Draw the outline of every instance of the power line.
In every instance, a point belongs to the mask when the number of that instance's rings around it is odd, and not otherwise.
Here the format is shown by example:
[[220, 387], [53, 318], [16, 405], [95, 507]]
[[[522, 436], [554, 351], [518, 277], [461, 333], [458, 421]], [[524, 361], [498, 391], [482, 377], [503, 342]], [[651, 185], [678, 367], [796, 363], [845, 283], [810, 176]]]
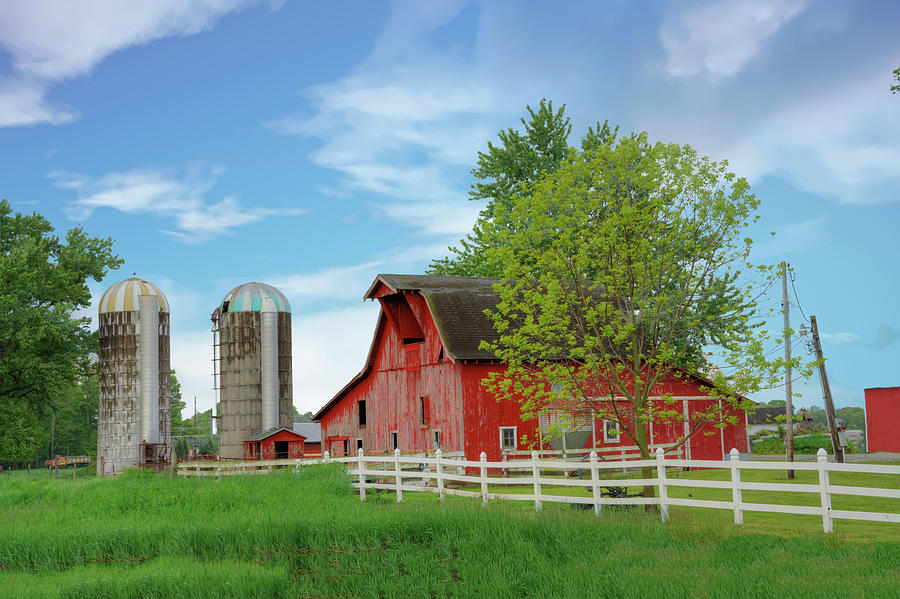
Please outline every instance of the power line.
[[791, 270], [790, 275], [791, 286], [797, 303], [796, 307], [800, 310], [801, 314], [806, 321], [806, 322], [810, 322], [808, 317], [805, 314], [800, 304], [798, 296], [795, 285], [795, 273]]

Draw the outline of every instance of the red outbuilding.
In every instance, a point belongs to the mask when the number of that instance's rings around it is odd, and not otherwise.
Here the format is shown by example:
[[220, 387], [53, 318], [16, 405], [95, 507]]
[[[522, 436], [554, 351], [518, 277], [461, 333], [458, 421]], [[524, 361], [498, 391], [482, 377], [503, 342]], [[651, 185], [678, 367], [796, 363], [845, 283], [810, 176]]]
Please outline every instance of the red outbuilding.
[[[539, 420], [522, 420], [520, 404], [510, 400], [497, 401], [480, 382], [490, 373], [507, 368], [491, 353], [479, 347], [482, 340], [492, 341], [498, 337], [484, 311], [495, 307], [499, 298], [492, 286], [498, 280], [458, 277], [380, 274], [363, 297], [380, 302], [381, 311], [364, 368], [315, 415], [314, 420], [321, 423], [323, 448], [333, 455], [355, 454], [360, 447], [367, 453], [388, 453], [397, 448], [404, 452], [425, 452], [440, 448], [445, 452], [462, 452], [469, 460], [477, 460], [483, 450], [491, 461], [500, 460], [504, 450], [524, 450], [523, 437], [534, 447], [559, 448], [560, 439], [546, 439], [542, 434], [562, 413], [551, 411]], [[653, 392], [654, 397], [670, 394], [685, 421], [666, 425], [647, 424], [651, 446], [672, 443], [689, 431], [695, 415], [718, 401], [703, 393], [704, 379], [688, 374], [662, 381]], [[719, 428], [707, 423], [687, 443], [683, 453], [691, 459], [721, 459], [733, 448], [748, 453], [745, 413], [739, 412], [736, 424]], [[624, 433], [620, 435], [615, 422], [592, 418], [589, 413], [573, 413], [574, 426], [566, 436], [567, 449], [592, 447], [615, 448], [634, 445]]]
[[300, 458], [304, 456], [304, 448], [305, 438], [289, 429], [281, 428], [276, 430], [256, 434], [243, 440], [245, 460], [254, 460], [289, 459]]
[[883, 388], [869, 388], [865, 390], [866, 448], [868, 452], [900, 452], [900, 387], [885, 387]]

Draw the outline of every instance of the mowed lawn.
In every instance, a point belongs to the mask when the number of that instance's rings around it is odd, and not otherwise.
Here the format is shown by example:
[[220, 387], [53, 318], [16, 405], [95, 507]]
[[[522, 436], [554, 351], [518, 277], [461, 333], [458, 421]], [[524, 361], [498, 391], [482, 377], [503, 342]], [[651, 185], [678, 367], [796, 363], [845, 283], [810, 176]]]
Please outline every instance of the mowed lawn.
[[[540, 514], [527, 503], [494, 501], [484, 510], [477, 499], [451, 497], [441, 506], [434, 495], [405, 493], [402, 505], [389, 492], [370, 493], [362, 504], [339, 465], [305, 467], [300, 474], [280, 472], [269, 475], [212, 479], [176, 478], [134, 472], [112, 479], [51, 480], [43, 476], [0, 477], [0, 597], [407, 597], [840, 597], [897, 597], [900, 582], [900, 526], [836, 522], [836, 534], [816, 533], [816, 518], [785, 516], [809, 521], [809, 525], [777, 520], [782, 516], [747, 514], [748, 526], [734, 527], [729, 511], [674, 508], [668, 525], [638, 508], [605, 509], [601, 514], [548, 503]], [[714, 499], [720, 491], [697, 491]], [[710, 470], [690, 476], [720, 476]]]

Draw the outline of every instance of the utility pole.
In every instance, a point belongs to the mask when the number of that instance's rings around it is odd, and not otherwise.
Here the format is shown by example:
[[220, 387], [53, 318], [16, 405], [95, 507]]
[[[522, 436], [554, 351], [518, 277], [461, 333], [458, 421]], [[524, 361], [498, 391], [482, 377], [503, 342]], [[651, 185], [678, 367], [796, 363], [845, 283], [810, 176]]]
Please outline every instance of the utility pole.
[[[791, 358], [790, 314], [787, 283], [787, 264], [784, 260], [781, 264], [782, 276], [784, 332], [785, 374], [785, 385], [786, 401], [785, 412], [786, 416], [785, 425], [786, 462], [794, 462], [793, 432], [792, 377], [790, 362]], [[794, 479], [794, 471], [790, 468], [787, 472], [787, 479]]]
[[816, 317], [812, 314], [810, 317], [813, 343], [821, 381], [829, 426], [836, 461], [842, 463], [845, 461], [843, 449], [841, 445], [837, 431], [836, 419], [831, 394], [824, 363], [824, 359], [818, 331]]

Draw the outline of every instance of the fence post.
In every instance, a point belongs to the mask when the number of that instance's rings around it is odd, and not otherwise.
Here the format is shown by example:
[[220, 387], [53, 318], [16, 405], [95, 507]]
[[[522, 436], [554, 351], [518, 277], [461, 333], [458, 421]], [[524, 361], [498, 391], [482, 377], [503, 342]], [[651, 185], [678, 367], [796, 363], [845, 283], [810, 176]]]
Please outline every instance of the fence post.
[[541, 493], [540, 475], [538, 455], [538, 451], [532, 450], [532, 465], [533, 483], [535, 506], [535, 511], [542, 511], [542, 503], [540, 499]]
[[730, 450], [730, 463], [732, 486], [732, 494], [734, 514], [734, 523], [742, 526], [743, 522], [742, 501], [740, 484], [739, 453], [735, 447]]
[[402, 502], [402, 488], [401, 475], [400, 456], [400, 452], [399, 448], [395, 448], [394, 453], [395, 475], [395, 485], [396, 489], [397, 503]]
[[626, 453], [625, 449], [621, 449], [620, 452], [622, 463], [623, 464], [622, 471], [623, 473], [627, 473], [626, 458]]
[[440, 502], [444, 502], [444, 483], [442, 465], [441, 461], [442, 455], [441, 449], [437, 449], [435, 452], [436, 468], [436, 473], [438, 493]]
[[330, 454], [329, 451], [325, 450], [323, 454], [323, 461], [324, 463], [328, 463], [330, 458]]
[[481, 490], [482, 502], [482, 506], [486, 508], [487, 502], [487, 469], [485, 465], [487, 457], [485, 452], [481, 452], [480, 457], [481, 466], [480, 467]]
[[669, 511], [666, 482], [666, 468], [664, 460], [664, 452], [662, 447], [657, 447], [656, 452], [657, 472], [657, 476], [659, 492], [660, 510], [661, 520], [665, 522], [669, 521]]
[[358, 457], [358, 467], [359, 485], [360, 499], [363, 503], [365, 500], [365, 482], [364, 469], [365, 465], [364, 458], [364, 450], [361, 448], [359, 448], [357, 453]]
[[592, 485], [592, 494], [594, 501], [594, 507], [595, 515], [599, 515], [601, 509], [601, 505], [599, 501], [600, 497], [599, 479], [599, 475], [597, 467], [597, 455], [596, 451], [591, 451], [589, 459], [590, 461], [590, 466]]
[[820, 448], [817, 453], [817, 457], [822, 515], [824, 532], [828, 533], [833, 531], [832, 519], [830, 514], [831, 508], [831, 502], [829, 484], [829, 475], [826, 468], [827, 464], [827, 454], [824, 448]]

